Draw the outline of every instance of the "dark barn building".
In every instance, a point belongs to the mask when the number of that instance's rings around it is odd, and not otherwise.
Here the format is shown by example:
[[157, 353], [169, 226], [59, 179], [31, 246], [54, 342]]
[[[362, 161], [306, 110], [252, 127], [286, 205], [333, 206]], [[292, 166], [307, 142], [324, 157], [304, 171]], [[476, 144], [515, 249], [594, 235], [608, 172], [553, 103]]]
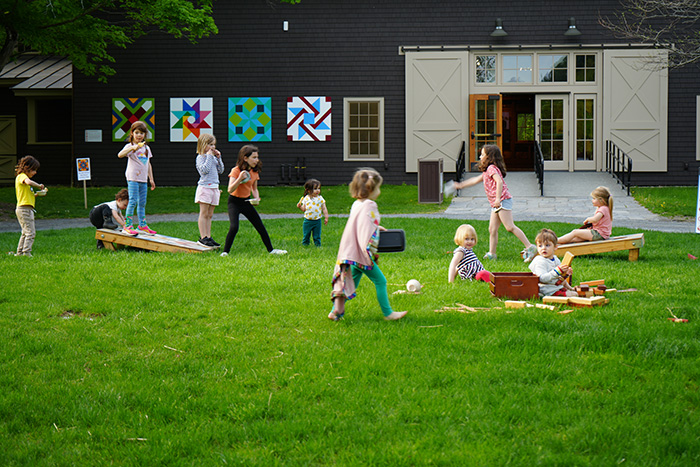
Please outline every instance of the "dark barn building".
[[[278, 4], [265, 0], [215, 1], [213, 14], [220, 33], [194, 44], [154, 32], [124, 50], [114, 50], [116, 74], [105, 85], [74, 71], [72, 85], [72, 154], [46, 152], [25, 138], [23, 124], [17, 123], [17, 154], [36, 153], [52, 173], [41, 172], [46, 182], [68, 184], [75, 178], [75, 157], [91, 157], [93, 185], [123, 185], [125, 162], [115, 156], [123, 145], [119, 128], [137, 110], [154, 123], [153, 160], [155, 179], [159, 185], [194, 185], [197, 180], [194, 135], [212, 125], [228, 171], [234, 165], [238, 150], [248, 139], [258, 146], [264, 166], [261, 184], [303, 183], [306, 177], [317, 177], [325, 184], [347, 183], [356, 167], [369, 165], [380, 170], [388, 184], [416, 183], [418, 159], [443, 159], [445, 173], [455, 172], [460, 151], [465, 147], [468, 171], [481, 144], [493, 142], [501, 146], [510, 170], [532, 170], [534, 139], [540, 142], [547, 170], [589, 171], [605, 169], [605, 141], [613, 141], [634, 161], [633, 185], [691, 185], [697, 182], [699, 152], [697, 142], [700, 75], [696, 67], [668, 70], [653, 64], [664, 60], [666, 51], [639, 44], [622, 44], [599, 24], [599, 18], [613, 15], [619, 1], [513, 1], [303, 0], [297, 5]], [[1, 115], [27, 116], [16, 100], [25, 98], [5, 87]]]

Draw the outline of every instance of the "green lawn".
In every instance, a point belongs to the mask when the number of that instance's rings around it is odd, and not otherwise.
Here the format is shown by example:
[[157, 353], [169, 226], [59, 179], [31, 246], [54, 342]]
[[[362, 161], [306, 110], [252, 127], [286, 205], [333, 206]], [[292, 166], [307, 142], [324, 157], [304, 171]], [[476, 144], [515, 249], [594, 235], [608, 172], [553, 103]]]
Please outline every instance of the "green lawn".
[[[50, 187], [47, 196], [37, 199], [37, 209], [36, 218], [72, 218], [87, 217], [92, 206], [113, 199], [120, 187], [99, 187], [87, 189], [87, 210], [85, 206], [85, 191], [81, 188], [57, 187]], [[418, 204], [418, 187], [411, 185], [382, 185], [382, 212], [387, 214], [404, 213], [427, 213], [443, 211], [448, 207], [451, 197], [444, 200], [442, 204]], [[159, 187], [148, 193], [147, 214], [166, 214], [199, 212], [199, 206], [194, 203], [195, 187]], [[303, 194], [303, 187], [293, 186], [260, 187], [261, 203], [258, 207], [259, 212], [265, 214], [300, 213], [296, 205]], [[326, 200], [330, 213], [337, 214], [341, 213], [348, 214], [353, 201], [349, 196], [347, 185], [322, 187], [322, 194]], [[0, 220], [16, 219], [14, 212], [16, 201], [14, 187], [0, 188]], [[226, 212], [226, 193], [224, 193], [220, 204], [215, 212]]]
[[[364, 278], [342, 321], [328, 321], [330, 278], [345, 219], [333, 218], [323, 229], [323, 248], [300, 247], [300, 219], [265, 220], [275, 246], [289, 250], [287, 257], [268, 256], [252, 227], [244, 221], [230, 256], [95, 251], [94, 228], [38, 232], [33, 258], [0, 257], [0, 342], [0, 465], [498, 465], [697, 465], [700, 461], [700, 328], [698, 264], [686, 254], [700, 255], [696, 235], [647, 232], [639, 262], [629, 263], [625, 251], [574, 259], [574, 281], [604, 279], [609, 287], [637, 291], [609, 294], [610, 305], [563, 314], [541, 309], [506, 310], [483, 283], [446, 281], [456, 220], [387, 218], [382, 225], [407, 231], [407, 251], [382, 255], [380, 263], [393, 293], [413, 278], [424, 284], [422, 295], [390, 295], [395, 310], [409, 310], [408, 316], [399, 322], [383, 322], [371, 284]], [[526, 271], [517, 257], [521, 244], [502, 229], [497, 262], [485, 264], [491, 271]], [[187, 238], [196, 233], [196, 223], [154, 223], [160, 233]], [[481, 240], [475, 250], [482, 257], [488, 245], [487, 222], [473, 221]], [[434, 312], [457, 303], [488, 309], [474, 313]], [[0, 234], [0, 252], [14, 250], [18, 233]], [[530, 239], [545, 224], [518, 222]], [[224, 239], [228, 222], [214, 222], [213, 238]], [[557, 233], [570, 231], [572, 225], [550, 224]], [[690, 322], [671, 323], [672, 313]], [[614, 227], [615, 235], [633, 232]]]

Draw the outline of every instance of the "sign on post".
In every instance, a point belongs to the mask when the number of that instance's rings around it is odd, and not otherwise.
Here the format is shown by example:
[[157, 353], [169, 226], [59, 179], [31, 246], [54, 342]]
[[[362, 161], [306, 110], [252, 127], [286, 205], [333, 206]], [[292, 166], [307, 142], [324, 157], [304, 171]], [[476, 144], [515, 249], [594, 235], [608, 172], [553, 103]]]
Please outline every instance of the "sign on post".
[[76, 158], [77, 170], [77, 177], [78, 181], [83, 181], [84, 193], [84, 197], [85, 207], [87, 210], [87, 201], [86, 184], [86, 180], [91, 180], [91, 173], [90, 158]]

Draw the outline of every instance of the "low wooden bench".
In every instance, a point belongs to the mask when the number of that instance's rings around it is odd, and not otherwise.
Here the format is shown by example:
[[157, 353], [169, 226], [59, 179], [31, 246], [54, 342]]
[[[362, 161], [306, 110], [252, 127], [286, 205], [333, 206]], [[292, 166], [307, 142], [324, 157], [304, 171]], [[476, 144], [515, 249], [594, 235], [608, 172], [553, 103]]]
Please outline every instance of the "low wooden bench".
[[640, 248], [644, 245], [644, 236], [642, 232], [637, 234], [626, 235], [611, 237], [606, 240], [576, 243], [559, 245], [556, 251], [558, 257], [570, 251], [575, 256], [607, 252], [629, 250], [628, 261], [636, 261], [639, 257]]
[[174, 252], [199, 253], [215, 249], [215, 248], [204, 246], [196, 242], [162, 235], [152, 235], [140, 234], [137, 236], [131, 236], [115, 230], [105, 229], [97, 229], [95, 238], [102, 241], [106, 249], [113, 250], [120, 246], [128, 246], [155, 251]]

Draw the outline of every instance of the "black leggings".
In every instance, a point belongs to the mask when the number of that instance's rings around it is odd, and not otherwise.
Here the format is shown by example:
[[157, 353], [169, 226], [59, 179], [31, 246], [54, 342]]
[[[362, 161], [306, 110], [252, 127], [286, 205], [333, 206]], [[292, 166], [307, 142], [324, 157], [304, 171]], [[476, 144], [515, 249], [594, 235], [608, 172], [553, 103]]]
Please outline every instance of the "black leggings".
[[112, 218], [112, 210], [106, 203], [93, 207], [89, 214], [89, 218], [92, 224], [98, 229], [103, 227], [106, 219]]
[[229, 253], [236, 235], [239, 229], [239, 217], [241, 213], [248, 219], [259, 234], [268, 252], [272, 252], [273, 248], [269, 235], [266, 230], [258, 213], [253, 205], [244, 198], [235, 197], [229, 194], [228, 201], [228, 214], [230, 222], [230, 227], [226, 239], [224, 247], [224, 252]]

